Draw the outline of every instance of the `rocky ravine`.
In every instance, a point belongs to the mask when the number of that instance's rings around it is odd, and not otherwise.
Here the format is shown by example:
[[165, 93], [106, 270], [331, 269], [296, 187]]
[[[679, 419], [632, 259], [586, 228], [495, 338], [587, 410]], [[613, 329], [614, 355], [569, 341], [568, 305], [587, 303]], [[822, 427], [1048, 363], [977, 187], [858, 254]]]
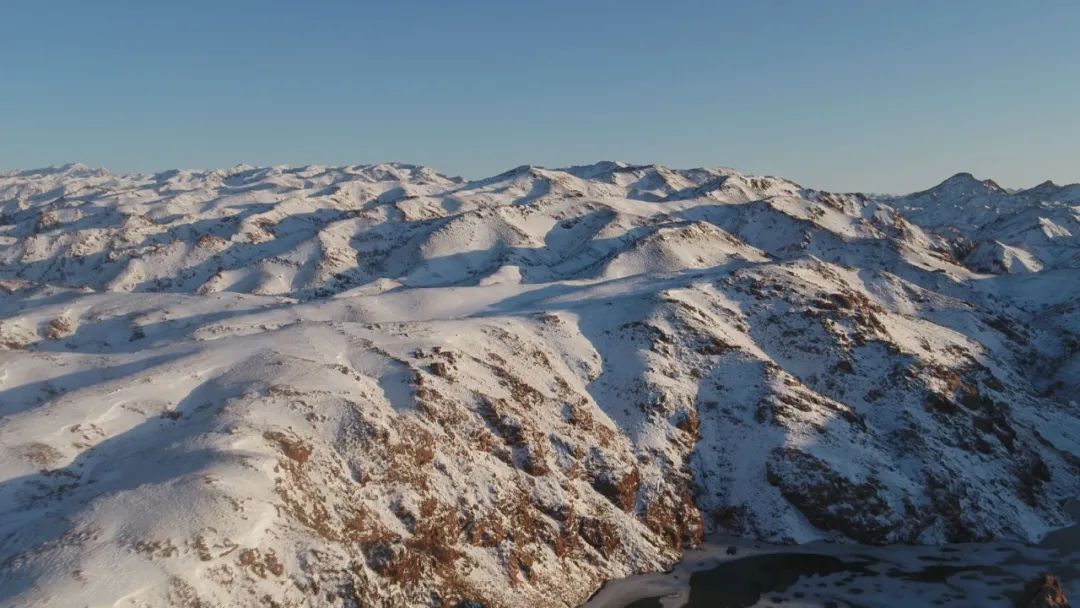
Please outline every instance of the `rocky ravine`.
[[607, 579], [665, 567], [709, 531], [725, 531], [784, 542], [836, 537], [867, 543], [936, 543], [1003, 538], [1032, 540], [1067, 521], [1061, 503], [1080, 494], [1077, 451], [1080, 444], [1080, 187], [1046, 184], [1018, 193], [964, 174], [907, 198], [833, 194], [731, 171], [601, 163], [558, 170], [525, 167], [471, 183], [408, 165], [237, 169], [120, 176], [78, 165], [0, 176], [0, 605], [243, 606], [575, 606]]

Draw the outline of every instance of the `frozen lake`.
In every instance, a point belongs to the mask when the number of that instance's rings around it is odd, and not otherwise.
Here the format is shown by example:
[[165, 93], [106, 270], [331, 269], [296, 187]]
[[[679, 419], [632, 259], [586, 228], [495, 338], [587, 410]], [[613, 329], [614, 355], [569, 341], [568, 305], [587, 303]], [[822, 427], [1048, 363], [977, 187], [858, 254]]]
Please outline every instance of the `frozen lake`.
[[726, 608], [760, 606], [817, 607], [973, 606], [984, 607], [1011, 607], [1027, 581], [1047, 569], [1057, 575], [1071, 601], [1080, 596], [1080, 526], [1076, 525], [1049, 534], [1037, 546], [1006, 542], [950, 545], [938, 547], [904, 546], [880, 547], [819, 542], [802, 545], [775, 545], [734, 538], [714, 538], [699, 549], [687, 552], [684, 559], [670, 572], [635, 576], [608, 584], [587, 603], [584, 608]]

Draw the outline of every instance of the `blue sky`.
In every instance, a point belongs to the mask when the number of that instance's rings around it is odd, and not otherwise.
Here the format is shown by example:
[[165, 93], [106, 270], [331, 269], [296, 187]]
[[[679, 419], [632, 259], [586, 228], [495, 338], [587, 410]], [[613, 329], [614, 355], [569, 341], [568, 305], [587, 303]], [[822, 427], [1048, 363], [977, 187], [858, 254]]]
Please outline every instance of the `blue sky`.
[[357, 163], [391, 160], [427, 164], [444, 172], [479, 178], [522, 164], [556, 166], [612, 159], [677, 166], [730, 166], [748, 172], [782, 175], [812, 186], [837, 190], [906, 191], [927, 187], [953, 173], [966, 170], [1011, 186], [1080, 181], [1080, 3], [1060, 1], [805, 1], [473, 1], [93, 0], [0, 0], [0, 171], [77, 161], [124, 171], [258, 164]]

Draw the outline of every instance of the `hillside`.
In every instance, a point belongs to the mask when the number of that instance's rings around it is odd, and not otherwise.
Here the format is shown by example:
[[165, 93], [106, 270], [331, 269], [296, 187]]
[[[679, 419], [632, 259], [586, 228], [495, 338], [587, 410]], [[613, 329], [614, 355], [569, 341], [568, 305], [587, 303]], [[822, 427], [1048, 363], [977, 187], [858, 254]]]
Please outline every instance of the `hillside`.
[[835, 539], [870, 544], [1034, 540], [1069, 521], [1061, 505], [1080, 494], [1080, 186], [1041, 185], [1016, 192], [962, 173], [923, 193], [886, 197], [822, 192], [782, 179], [721, 170], [603, 163], [559, 169], [525, 167], [473, 182], [409, 164], [251, 168], [124, 175], [78, 165], [0, 175], [0, 606], [250, 606], [579, 605], [605, 580], [666, 567], [707, 533], [724, 532], [783, 542]]

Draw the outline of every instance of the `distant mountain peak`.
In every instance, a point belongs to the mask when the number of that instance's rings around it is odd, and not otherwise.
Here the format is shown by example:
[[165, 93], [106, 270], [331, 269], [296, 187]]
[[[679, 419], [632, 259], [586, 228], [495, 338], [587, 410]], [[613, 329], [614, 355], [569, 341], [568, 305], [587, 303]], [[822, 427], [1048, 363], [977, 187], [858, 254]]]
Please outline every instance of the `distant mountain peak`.
[[23, 170], [16, 170], [9, 173], [5, 176], [27, 178], [53, 176], [75, 176], [97, 174], [104, 174], [108, 172], [101, 168], [95, 168], [82, 163], [67, 163], [65, 164], [55, 165], [39, 168]]
[[1060, 191], [1063, 188], [1051, 180], [1046, 180], [1020, 193], [1026, 196], [1036, 196], [1034, 197], [1050, 196]]
[[986, 195], [1006, 194], [1007, 190], [991, 179], [980, 180], [969, 172], [959, 172], [946, 179], [937, 185], [927, 190], [916, 193], [912, 196], [925, 196], [953, 198]]

